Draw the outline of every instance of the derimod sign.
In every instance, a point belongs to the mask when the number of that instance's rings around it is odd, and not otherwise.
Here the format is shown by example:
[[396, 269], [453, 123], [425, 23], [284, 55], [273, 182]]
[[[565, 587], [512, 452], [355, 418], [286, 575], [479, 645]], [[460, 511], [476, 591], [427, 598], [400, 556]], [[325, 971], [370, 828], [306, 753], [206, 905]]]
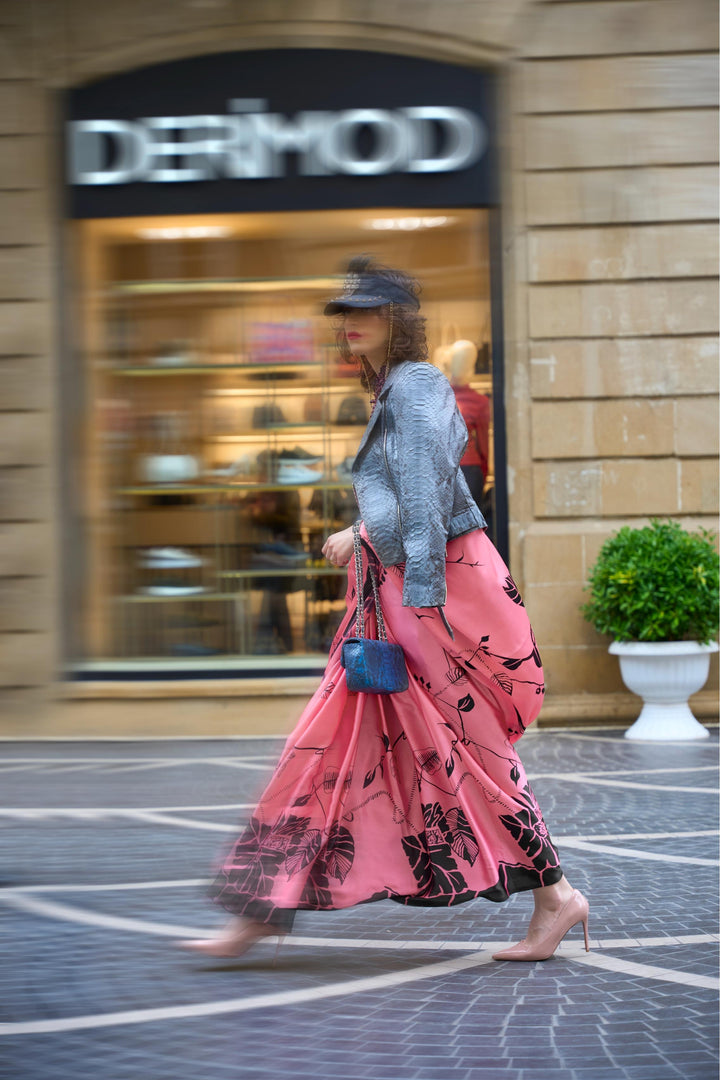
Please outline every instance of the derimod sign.
[[66, 96], [65, 171], [69, 187], [71, 217], [191, 212], [300, 209], [385, 205], [491, 205], [496, 201], [493, 81], [489, 72], [400, 56], [343, 50], [266, 50], [203, 57], [145, 68], [70, 91]]
[[256, 179], [286, 176], [288, 153], [296, 154], [299, 175], [317, 176], [336, 174], [367, 176], [393, 172], [449, 172], [469, 167], [478, 160], [488, 140], [481, 120], [468, 110], [443, 106], [425, 106], [398, 110], [354, 109], [336, 113], [306, 111], [291, 119], [267, 111], [267, 102], [251, 102], [252, 112], [244, 102], [231, 101], [228, 106], [238, 114], [148, 118], [133, 122], [103, 119], [69, 122], [70, 182], [76, 184], [117, 184], [137, 181], [164, 182], [208, 181], [221, 177]]

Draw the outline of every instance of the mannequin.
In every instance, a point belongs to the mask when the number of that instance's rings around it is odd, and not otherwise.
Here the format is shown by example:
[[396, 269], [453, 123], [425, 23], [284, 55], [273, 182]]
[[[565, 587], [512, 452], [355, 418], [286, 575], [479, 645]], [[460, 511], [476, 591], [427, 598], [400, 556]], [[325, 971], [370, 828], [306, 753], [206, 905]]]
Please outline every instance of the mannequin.
[[450, 379], [459, 409], [468, 429], [469, 436], [467, 449], [461, 461], [460, 466], [476, 503], [481, 506], [488, 466], [490, 407], [489, 398], [476, 392], [469, 384], [475, 370], [477, 347], [470, 340], [458, 340], [450, 348]]

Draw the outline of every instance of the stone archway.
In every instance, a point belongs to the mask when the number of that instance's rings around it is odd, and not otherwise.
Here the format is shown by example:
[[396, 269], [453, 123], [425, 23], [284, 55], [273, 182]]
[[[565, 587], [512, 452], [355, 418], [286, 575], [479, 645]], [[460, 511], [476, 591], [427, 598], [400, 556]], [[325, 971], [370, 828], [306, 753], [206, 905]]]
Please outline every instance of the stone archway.
[[8, 40], [17, 65], [49, 87], [67, 87], [140, 66], [221, 51], [284, 47], [348, 48], [384, 51], [465, 64], [497, 64], [517, 53], [530, 35], [529, 18], [535, 20], [538, 6], [535, 0], [478, 1], [446, 0], [441, 5], [428, 0], [397, 3], [390, 9], [379, 0], [258, 0], [244, 5], [227, 0], [197, 0], [181, 3], [163, 0], [151, 5], [120, 3], [101, 9], [89, 0], [67, 0], [63, 3], [43, 5], [42, 18], [33, 18], [33, 11], [25, 8], [17, 24], [0, 31]]

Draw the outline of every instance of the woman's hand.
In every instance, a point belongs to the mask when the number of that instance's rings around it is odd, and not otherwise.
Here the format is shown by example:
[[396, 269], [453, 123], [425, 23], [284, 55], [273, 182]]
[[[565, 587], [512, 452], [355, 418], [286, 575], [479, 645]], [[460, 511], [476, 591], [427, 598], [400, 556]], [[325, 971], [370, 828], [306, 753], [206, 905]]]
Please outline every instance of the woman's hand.
[[353, 528], [351, 526], [344, 530], [330, 535], [325, 542], [322, 549], [322, 553], [331, 564], [339, 567], [346, 566], [349, 562], [353, 554], [354, 545], [353, 540]]

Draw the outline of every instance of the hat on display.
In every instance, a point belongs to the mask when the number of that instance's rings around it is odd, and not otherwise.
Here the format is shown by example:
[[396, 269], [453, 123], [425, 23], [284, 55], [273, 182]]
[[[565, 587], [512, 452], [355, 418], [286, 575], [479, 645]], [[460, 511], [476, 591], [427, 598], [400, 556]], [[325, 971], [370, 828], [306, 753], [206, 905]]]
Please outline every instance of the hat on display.
[[341, 425], [346, 424], [350, 425], [354, 424], [367, 423], [368, 417], [367, 408], [365, 400], [358, 395], [351, 395], [343, 399], [340, 405], [336, 422]]
[[273, 403], [266, 403], [255, 407], [253, 411], [252, 424], [253, 428], [265, 428], [286, 423], [285, 417], [280, 407]]
[[323, 397], [318, 393], [314, 393], [305, 398], [303, 409], [304, 420], [307, 422], [321, 423], [326, 419], [327, 409], [326, 403]]
[[325, 315], [336, 315], [349, 308], [371, 309], [392, 303], [418, 310], [420, 305], [417, 297], [411, 289], [412, 279], [378, 265], [369, 256], [360, 256], [351, 260], [341, 294], [330, 300], [325, 306], [324, 311]]

